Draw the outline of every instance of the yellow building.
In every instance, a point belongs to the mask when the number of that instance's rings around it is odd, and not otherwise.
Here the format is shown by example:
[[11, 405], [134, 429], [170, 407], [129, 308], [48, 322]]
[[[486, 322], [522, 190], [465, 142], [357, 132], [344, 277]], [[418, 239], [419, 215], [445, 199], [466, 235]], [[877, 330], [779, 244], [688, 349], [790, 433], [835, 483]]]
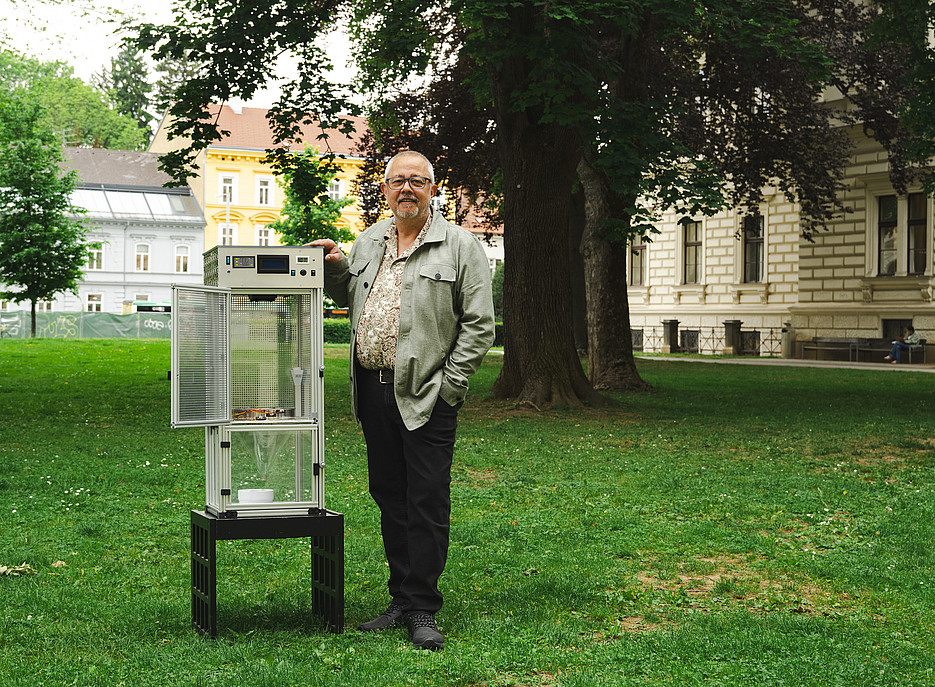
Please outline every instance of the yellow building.
[[[199, 154], [197, 163], [198, 177], [189, 180], [189, 184], [205, 215], [205, 251], [216, 245], [279, 245], [279, 237], [267, 227], [279, 219], [283, 200], [283, 190], [269, 166], [263, 162], [266, 149], [274, 146], [264, 108], [235, 108], [228, 105], [214, 106], [208, 109], [216, 117], [219, 130], [231, 132], [221, 142], [212, 144]], [[354, 180], [364, 160], [356, 150], [357, 142], [366, 129], [366, 120], [353, 117], [357, 132], [352, 138], [329, 129], [327, 142], [316, 138], [323, 132], [319, 126], [305, 126], [303, 140], [309, 145], [325, 152], [325, 147], [339, 156], [336, 161], [340, 169], [329, 192], [336, 198], [350, 197]], [[179, 148], [178, 140], [168, 141], [167, 131], [169, 122], [164, 116], [149, 148], [150, 152], [162, 154]], [[357, 234], [364, 229], [358, 201], [343, 210], [339, 224]], [[293, 145], [296, 152], [304, 150], [304, 145]]]

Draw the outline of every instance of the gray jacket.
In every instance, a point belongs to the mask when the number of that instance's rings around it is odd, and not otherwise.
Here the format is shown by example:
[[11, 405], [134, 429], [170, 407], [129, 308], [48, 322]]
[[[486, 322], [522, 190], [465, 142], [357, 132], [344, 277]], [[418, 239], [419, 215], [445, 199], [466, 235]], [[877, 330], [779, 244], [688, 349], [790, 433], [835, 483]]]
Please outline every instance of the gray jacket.
[[[434, 213], [423, 244], [412, 253], [406, 262], [403, 276], [394, 382], [396, 401], [407, 429], [414, 430], [427, 422], [438, 397], [453, 407], [463, 401], [468, 389], [468, 379], [478, 368], [494, 340], [495, 331], [489, 266], [480, 241], [471, 233]], [[349, 308], [352, 333], [350, 352], [350, 375], [353, 410], [357, 418], [357, 394], [355, 381], [356, 333], [360, 315], [384, 255], [385, 243], [384, 235], [393, 221], [387, 218], [359, 234], [348, 256], [336, 263], [325, 263], [325, 290], [338, 306]]]

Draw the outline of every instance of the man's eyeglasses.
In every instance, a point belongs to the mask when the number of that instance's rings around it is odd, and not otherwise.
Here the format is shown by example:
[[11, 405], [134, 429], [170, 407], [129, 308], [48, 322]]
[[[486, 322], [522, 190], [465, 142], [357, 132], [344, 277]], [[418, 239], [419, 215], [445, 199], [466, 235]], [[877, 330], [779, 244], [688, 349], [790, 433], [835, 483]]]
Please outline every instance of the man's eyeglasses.
[[432, 181], [430, 179], [422, 176], [413, 176], [408, 178], [404, 177], [394, 177], [386, 179], [385, 182], [390, 189], [395, 190], [401, 190], [407, 182], [408, 182], [411, 189], [416, 190], [422, 189]]

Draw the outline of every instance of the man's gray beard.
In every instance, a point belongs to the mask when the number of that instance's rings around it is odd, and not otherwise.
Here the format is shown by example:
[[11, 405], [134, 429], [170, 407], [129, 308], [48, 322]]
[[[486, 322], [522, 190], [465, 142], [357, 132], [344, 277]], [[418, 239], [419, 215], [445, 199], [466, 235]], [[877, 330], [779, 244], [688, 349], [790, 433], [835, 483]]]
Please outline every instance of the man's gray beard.
[[409, 219], [414, 218], [418, 216], [420, 212], [420, 208], [416, 202], [414, 209], [411, 211], [402, 211], [399, 206], [397, 203], [396, 216], [402, 219]]

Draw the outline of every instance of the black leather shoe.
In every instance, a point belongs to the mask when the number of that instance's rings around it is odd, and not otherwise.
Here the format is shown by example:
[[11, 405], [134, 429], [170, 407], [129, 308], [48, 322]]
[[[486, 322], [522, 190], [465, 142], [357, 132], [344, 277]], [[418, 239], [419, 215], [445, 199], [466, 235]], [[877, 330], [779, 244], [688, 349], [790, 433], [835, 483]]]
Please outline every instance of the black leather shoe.
[[408, 614], [405, 621], [409, 628], [410, 638], [414, 648], [420, 649], [439, 650], [443, 648], [445, 640], [443, 636], [438, 629], [432, 614], [425, 612], [414, 612]]
[[384, 612], [374, 619], [363, 623], [358, 626], [358, 630], [365, 632], [369, 632], [382, 630], [390, 628], [400, 624], [403, 612], [402, 607], [394, 599]]

